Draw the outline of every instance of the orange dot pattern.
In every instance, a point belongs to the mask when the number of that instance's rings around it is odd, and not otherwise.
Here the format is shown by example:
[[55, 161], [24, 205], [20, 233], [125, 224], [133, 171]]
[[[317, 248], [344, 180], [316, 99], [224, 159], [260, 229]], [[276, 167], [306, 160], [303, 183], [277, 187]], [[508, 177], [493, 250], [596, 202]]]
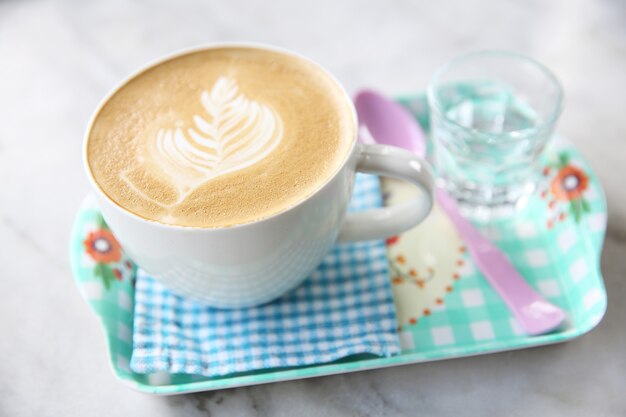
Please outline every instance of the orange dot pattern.
[[[418, 288], [423, 289], [428, 281], [421, 278], [418, 271], [414, 268], [408, 269], [408, 275], [413, 278], [411, 281], [406, 281], [404, 278], [397, 276], [392, 279], [392, 283], [396, 285], [408, 282], [414, 283]], [[458, 268], [465, 264], [463, 257], [467, 250], [466, 246], [459, 246], [458, 251], [460, 256], [455, 262]], [[407, 263], [407, 258], [401, 254], [395, 257], [394, 259], [398, 264], [403, 265]], [[408, 325], [415, 325], [419, 322], [415, 316], [408, 319]], [[427, 308], [422, 310], [422, 315], [426, 317], [430, 316], [432, 313], [431, 309]], [[454, 281], [458, 281], [461, 279], [461, 275], [458, 271], [453, 273], [452, 277]], [[434, 277], [435, 271], [434, 267], [427, 267], [427, 271], [430, 277]], [[434, 300], [437, 305], [444, 305], [444, 298], [440, 297]], [[453, 286], [450, 285], [445, 288], [445, 292], [449, 293], [453, 291]], [[402, 325], [398, 327], [398, 331], [401, 331]]]

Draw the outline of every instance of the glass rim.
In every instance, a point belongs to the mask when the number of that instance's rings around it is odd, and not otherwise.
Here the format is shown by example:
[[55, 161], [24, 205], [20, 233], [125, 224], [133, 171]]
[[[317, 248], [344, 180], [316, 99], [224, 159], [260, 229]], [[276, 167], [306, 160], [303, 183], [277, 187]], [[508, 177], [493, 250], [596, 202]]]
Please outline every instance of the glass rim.
[[[532, 132], [540, 131], [554, 124], [562, 112], [564, 94], [562, 84], [556, 76], [547, 66], [532, 58], [522, 54], [515, 52], [503, 50], [480, 50], [461, 55], [450, 60], [436, 70], [427, 88], [427, 96], [431, 113], [435, 111], [443, 117], [445, 121], [469, 133], [487, 135], [491, 138], [495, 137], [502, 141], [514, 142], [515, 141], [523, 140]], [[437, 89], [441, 77], [451, 68], [465, 61], [482, 56], [493, 56], [507, 58], [514, 58], [531, 64], [536, 68], [556, 86], [557, 93], [556, 104], [550, 114], [546, 121], [533, 127], [500, 133], [493, 133], [479, 130], [465, 126], [447, 117], [441, 106]], [[481, 139], [469, 136], [468, 141], [481, 141]]]

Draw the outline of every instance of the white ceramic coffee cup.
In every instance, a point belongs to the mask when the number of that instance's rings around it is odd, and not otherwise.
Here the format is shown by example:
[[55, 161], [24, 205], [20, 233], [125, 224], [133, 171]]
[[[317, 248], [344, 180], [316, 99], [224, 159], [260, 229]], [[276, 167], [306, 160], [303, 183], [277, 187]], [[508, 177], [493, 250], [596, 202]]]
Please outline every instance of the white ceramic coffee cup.
[[[431, 210], [433, 199], [433, 176], [430, 168], [424, 160], [406, 151], [388, 146], [359, 144], [355, 135], [349, 155], [327, 183], [319, 190], [295, 206], [263, 220], [225, 228], [203, 228], [169, 225], [145, 219], [123, 208], [109, 198], [101, 189], [93, 177], [87, 161], [87, 141], [95, 116], [117, 88], [99, 106], [87, 129], [83, 154], [84, 165], [100, 206], [104, 218], [128, 255], [141, 267], [174, 292], [220, 308], [237, 308], [257, 305], [273, 300], [299, 285], [320, 263], [335, 243], [382, 238], [391, 236], [412, 228], [423, 220]], [[414, 184], [423, 190], [419, 198], [400, 205], [347, 214], [356, 172], [364, 172], [397, 178]], [[196, 50], [228, 46], [245, 46], [276, 51], [309, 60], [295, 53], [266, 45], [221, 43], [188, 50], [166, 57], [150, 65]], [[348, 94], [342, 88], [346, 103], [357, 127], [356, 111]], [[124, 85], [134, 74], [119, 85]]]

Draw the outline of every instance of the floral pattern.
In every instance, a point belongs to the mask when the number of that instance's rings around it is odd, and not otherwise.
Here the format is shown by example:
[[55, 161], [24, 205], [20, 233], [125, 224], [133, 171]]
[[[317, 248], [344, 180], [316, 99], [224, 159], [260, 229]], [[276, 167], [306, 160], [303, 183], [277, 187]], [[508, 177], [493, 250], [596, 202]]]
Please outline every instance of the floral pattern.
[[[590, 206], [588, 202], [585, 198], [585, 192], [588, 190], [590, 181], [588, 175], [580, 168], [572, 164], [569, 154], [561, 151], [556, 162], [549, 164], [544, 168], [543, 173], [545, 177], [553, 176], [549, 181], [549, 186], [541, 194], [541, 198], [548, 200], [548, 205], [549, 211], [558, 212], [552, 217], [548, 218], [547, 223], [548, 229], [552, 229], [557, 222], [562, 222], [571, 214], [576, 222], [580, 222], [584, 214], [590, 212]], [[561, 211], [559, 205], [565, 204], [570, 207], [564, 211]]]
[[131, 276], [134, 274], [133, 265], [128, 259], [124, 259], [124, 254], [120, 245], [102, 218], [100, 216], [96, 230], [88, 231], [83, 241], [85, 255], [95, 262], [94, 271], [94, 275], [98, 277], [102, 280], [104, 286], [107, 290], [111, 288], [113, 282], [118, 281], [122, 281], [126, 275]]
[[[449, 217], [436, 204], [431, 214], [418, 226], [402, 234], [390, 237], [386, 240], [391, 284], [394, 295], [398, 320], [398, 331], [404, 331], [410, 327], [419, 326], [419, 322], [445, 306], [446, 296], [452, 292], [457, 283], [463, 277], [463, 268], [466, 251], [462, 241]], [[381, 181], [386, 205], [398, 204], [418, 195], [417, 189], [410, 184], [386, 178]]]
[[118, 262], [121, 258], [121, 247], [111, 232], [106, 229], [101, 229], [90, 232], [84, 242], [84, 247], [87, 252], [96, 262], [105, 263]]
[[576, 167], [568, 165], [560, 169], [556, 177], [552, 180], [551, 187], [552, 192], [558, 200], [567, 201], [573, 201], [582, 198], [582, 194], [588, 187], [588, 178], [583, 171]]
[[[396, 285], [403, 283], [410, 283], [415, 285], [420, 288], [424, 288], [426, 283], [434, 278], [435, 272], [432, 267], [426, 267], [426, 274], [420, 274], [415, 267], [406, 268], [407, 260], [403, 254], [399, 254], [394, 257], [389, 257], [389, 261], [390, 271], [392, 279], [392, 283]], [[395, 242], [390, 244], [388, 239], [387, 243], [388, 247], [396, 243], [399, 239], [397, 236]]]

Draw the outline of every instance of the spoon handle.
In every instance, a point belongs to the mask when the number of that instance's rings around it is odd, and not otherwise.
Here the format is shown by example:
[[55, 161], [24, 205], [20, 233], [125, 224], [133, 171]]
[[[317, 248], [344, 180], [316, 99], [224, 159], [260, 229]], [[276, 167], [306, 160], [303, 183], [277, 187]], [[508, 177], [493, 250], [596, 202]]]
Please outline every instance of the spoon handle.
[[511, 263], [503, 252], [487, 239], [464, 217], [460, 213], [457, 205], [453, 198], [442, 188], [437, 188], [435, 193], [437, 201], [455, 225], [463, 238], [476, 265], [511, 310], [522, 328], [527, 333], [533, 335], [545, 333], [556, 328], [563, 322], [565, 315], [563, 311], [546, 300], [540, 295], [528, 284]]

